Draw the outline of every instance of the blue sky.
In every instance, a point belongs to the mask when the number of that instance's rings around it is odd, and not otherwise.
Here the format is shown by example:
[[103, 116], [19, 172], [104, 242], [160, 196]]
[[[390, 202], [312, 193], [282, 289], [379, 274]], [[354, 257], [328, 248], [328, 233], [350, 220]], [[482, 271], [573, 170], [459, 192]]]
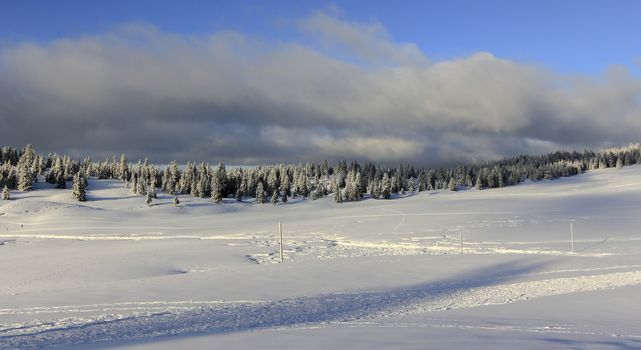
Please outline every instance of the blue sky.
[[341, 17], [351, 21], [364, 22], [378, 21], [385, 26], [394, 41], [416, 43], [432, 61], [468, 55], [480, 51], [487, 51], [501, 58], [543, 65], [558, 72], [594, 75], [601, 73], [610, 65], [625, 65], [634, 75], [638, 74], [641, 57], [641, 46], [638, 39], [641, 35], [641, 1], [608, 0], [520, 1], [509, 0], [489, 1], [460, 0], [446, 1], [356, 1], [334, 2], [310, 1], [110, 1], [33, 1], [29, 0], [5, 1], [0, 5], [0, 42], [6, 46], [25, 41], [41, 41], [103, 32], [120, 23], [134, 21], [148, 22], [166, 31], [183, 34], [203, 34], [231, 30], [275, 40], [302, 40], [291, 23], [310, 14], [314, 10], [338, 9]]

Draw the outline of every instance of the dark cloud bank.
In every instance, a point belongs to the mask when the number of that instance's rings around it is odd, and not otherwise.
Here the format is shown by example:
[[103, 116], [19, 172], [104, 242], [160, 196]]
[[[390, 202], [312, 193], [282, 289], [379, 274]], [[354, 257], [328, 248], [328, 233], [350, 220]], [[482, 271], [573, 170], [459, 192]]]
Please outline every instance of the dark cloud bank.
[[641, 80], [616, 66], [596, 78], [560, 75], [537, 66], [500, 59], [484, 52], [456, 59], [433, 62], [415, 45], [393, 42], [379, 23], [351, 23], [319, 11], [295, 24], [315, 45], [260, 40], [234, 32], [215, 33], [209, 36], [181, 36], [142, 24], [127, 24], [100, 35], [63, 39], [43, 44], [25, 43], [0, 50], [0, 143], [19, 146], [32, 142], [41, 152], [55, 151], [96, 158], [126, 152], [132, 158], [147, 156], [155, 162], [198, 160], [242, 164], [330, 159], [355, 159], [389, 163], [408, 161], [425, 165], [456, 161], [480, 161], [521, 153], [536, 153], [559, 149], [611, 146], [641, 141]]

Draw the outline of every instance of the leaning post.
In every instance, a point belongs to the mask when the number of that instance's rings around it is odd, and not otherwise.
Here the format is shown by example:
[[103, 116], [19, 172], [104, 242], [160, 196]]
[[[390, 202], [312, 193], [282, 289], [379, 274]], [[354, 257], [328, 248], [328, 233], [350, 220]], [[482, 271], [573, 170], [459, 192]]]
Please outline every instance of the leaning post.
[[282, 227], [281, 223], [279, 220], [278, 227], [280, 239], [280, 262], [282, 263], [284, 262], [283, 247], [283, 242]]

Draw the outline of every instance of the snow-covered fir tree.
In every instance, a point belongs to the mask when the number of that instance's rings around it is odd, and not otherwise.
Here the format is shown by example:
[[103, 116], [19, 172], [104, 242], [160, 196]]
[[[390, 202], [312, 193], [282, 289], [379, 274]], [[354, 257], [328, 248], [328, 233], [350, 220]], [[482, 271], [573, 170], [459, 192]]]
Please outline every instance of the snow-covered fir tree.
[[380, 198], [386, 199], [390, 199], [391, 198], [390, 187], [390, 181], [387, 171], [383, 176], [383, 177], [380, 184]]
[[73, 179], [72, 190], [72, 197], [77, 200], [82, 202], [86, 201], [86, 196], [87, 180], [84, 175], [80, 171], [74, 175]]
[[266, 200], [266, 194], [264, 188], [263, 190], [263, 186], [262, 182], [258, 182], [257, 186], [256, 187], [256, 201], [261, 204], [264, 204]]
[[213, 174], [211, 182], [211, 196], [212, 200], [216, 203], [221, 203], [225, 194], [226, 187], [227, 183], [227, 176], [225, 167], [223, 163], [219, 163], [216, 169]]
[[8, 188], [7, 185], [4, 185], [2, 193], [2, 199], [5, 200], [10, 200], [10, 193]]
[[137, 173], [133, 173], [130, 180], [129, 184], [130, 190], [131, 188], [132, 193], [137, 194], [138, 184], [138, 177]]
[[483, 188], [483, 186], [482, 181], [480, 176], [477, 176], [475, 187], [478, 190], [482, 190]]
[[270, 169], [268, 174], [267, 177], [267, 190], [270, 191], [275, 191], [279, 190], [280, 186], [279, 170], [275, 167]]
[[407, 181], [408, 191], [411, 193], [409, 194], [413, 194], [417, 189], [417, 180], [413, 177], [412, 177]]
[[152, 179], [149, 185], [147, 190], [147, 194], [151, 196], [153, 199], [157, 199], [157, 195], [155, 187], [155, 180]]
[[283, 203], [287, 203], [288, 199], [288, 195], [287, 195], [286, 191], [283, 191], [282, 195], [281, 200]]
[[129, 163], [128, 165], [127, 159], [124, 153], [121, 155], [117, 170], [116, 175], [121, 181], [128, 181], [130, 176]]
[[457, 191], [457, 188], [458, 186], [454, 178], [455, 177], [451, 177], [448, 184], [448, 188], [452, 191]]
[[29, 143], [23, 150], [19, 160], [17, 164], [17, 189], [21, 191], [28, 191], [32, 190], [35, 179], [35, 175], [33, 172], [32, 166], [36, 158], [35, 152], [32, 146]]
[[151, 204], [153, 200], [153, 196], [152, 196], [151, 192], [147, 192], [146, 196], [144, 197], [146, 198], [145, 201], [148, 206], [151, 206]]
[[622, 169], [624, 165], [623, 162], [622, 158], [619, 157], [616, 162], [616, 165], [615, 165], [617, 169]]
[[291, 181], [289, 176], [286, 170], [285, 169], [281, 169], [280, 174], [280, 190], [284, 192], [287, 196], [291, 195]]
[[274, 190], [271, 199], [271, 203], [275, 205], [279, 202], [278, 190]]
[[339, 185], [339, 182], [335, 179], [332, 184], [333, 191], [334, 195], [334, 201], [337, 203], [341, 203], [343, 202], [343, 198], [342, 191]]

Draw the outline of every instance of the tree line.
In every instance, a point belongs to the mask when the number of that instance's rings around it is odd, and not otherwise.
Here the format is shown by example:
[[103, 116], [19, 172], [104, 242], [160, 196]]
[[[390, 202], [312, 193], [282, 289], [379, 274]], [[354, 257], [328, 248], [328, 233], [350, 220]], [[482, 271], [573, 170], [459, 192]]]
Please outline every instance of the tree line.
[[[397, 167], [381, 166], [368, 161], [364, 163], [340, 161], [331, 165], [326, 161], [318, 163], [261, 165], [253, 167], [235, 167], [227, 169], [223, 163], [213, 166], [208, 163], [189, 162], [184, 166], [179, 166], [175, 160], [163, 168], [148, 163], [147, 159], [131, 164], [125, 155], [95, 162], [88, 158], [78, 161], [66, 155], [51, 154], [45, 155], [37, 154], [30, 144], [19, 150], [9, 146], [2, 147], [0, 154], [0, 185], [3, 189], [3, 197], [9, 197], [8, 189], [31, 191], [34, 183], [41, 179], [61, 189], [67, 188], [67, 182], [72, 181], [73, 197], [81, 201], [86, 200], [87, 178], [113, 179], [125, 182], [132, 192], [144, 196], [148, 204], [155, 198], [157, 188], [171, 195], [188, 195], [201, 198], [210, 198], [215, 203], [222, 203], [224, 198], [234, 198], [239, 201], [249, 198], [259, 203], [272, 203], [285, 202], [292, 197], [316, 199], [331, 195], [336, 202], [357, 201], [363, 198], [388, 199], [408, 193], [446, 189], [454, 191], [471, 188], [481, 190], [515, 185], [527, 180], [535, 181], [576, 175], [588, 170], [641, 164], [641, 144], [632, 144], [626, 147], [605, 149], [600, 151], [561, 151], [539, 155], [521, 155], [480, 164], [438, 168], [416, 167], [410, 164], [402, 164]], [[180, 203], [177, 196], [173, 203]]]

